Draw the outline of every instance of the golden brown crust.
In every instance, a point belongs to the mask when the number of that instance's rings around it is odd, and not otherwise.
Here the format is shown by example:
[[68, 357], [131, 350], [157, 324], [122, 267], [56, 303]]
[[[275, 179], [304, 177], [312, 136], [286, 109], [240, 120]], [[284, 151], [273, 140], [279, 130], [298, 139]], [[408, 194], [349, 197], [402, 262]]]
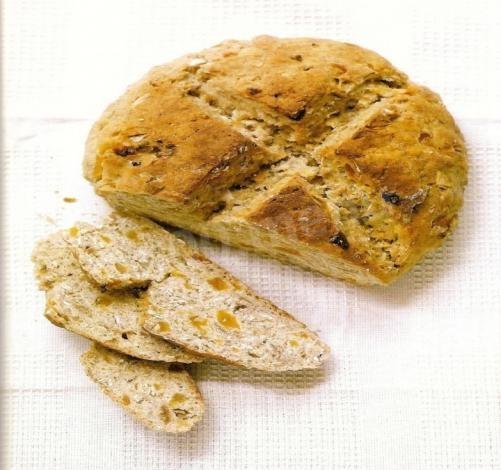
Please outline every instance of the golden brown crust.
[[[261, 162], [267, 160], [266, 152], [250, 141], [221, 122], [208, 117], [189, 100], [173, 91], [167, 93], [157, 92], [158, 87], [149, 82], [133, 91], [137, 101], [146, 96], [145, 100], [131, 109], [126, 115], [114, 116], [108, 132], [101, 131], [97, 157], [94, 174], [101, 182], [103, 189], [126, 190], [131, 192], [152, 194], [159, 198], [192, 205], [199, 209], [210, 209], [221, 185], [231, 184], [233, 180], [255, 172]], [[170, 109], [176, 112], [171, 114], [161, 111]], [[199, 192], [203, 192], [203, 202], [199, 198]], [[139, 125], [131, 125], [135, 121]]]
[[[466, 180], [466, 151], [460, 131], [436, 94], [413, 83], [381, 56], [351, 44], [309, 38], [279, 39], [261, 35], [250, 42], [229, 41], [154, 69], [107, 110], [89, 135], [84, 166], [85, 176], [94, 183], [98, 192], [114, 203], [145, 215], [220, 239], [224, 242], [257, 251], [329, 274], [362, 283], [387, 283], [412, 267], [425, 253], [436, 246], [454, 228]], [[325, 254], [332, 263], [332, 269], [318, 264], [311, 251]], [[124, 202], [126, 193], [137, 198], [134, 204]]]
[[295, 177], [277, 192], [259, 206], [248, 216], [247, 220], [262, 227], [305, 242], [315, 244], [326, 241], [333, 237], [336, 233], [334, 225], [325, 203], [308, 192], [306, 181], [301, 181], [300, 177]]
[[450, 232], [462, 203], [462, 194], [466, 181], [465, 146], [460, 134], [451, 117], [444, 108], [437, 95], [424, 88], [409, 84], [407, 89], [399, 94], [366, 124], [334, 148], [322, 150], [326, 159], [331, 158], [348, 166], [354, 182], [359, 182], [370, 187], [373, 193], [380, 196], [391, 209], [391, 215], [401, 226], [400, 237], [406, 240], [408, 248], [407, 256], [415, 257], [421, 249], [435, 245]]
[[247, 99], [263, 105], [282, 115], [294, 129], [297, 139], [304, 141], [325, 130], [325, 115], [329, 110], [329, 103], [335, 106], [333, 96], [342, 97], [342, 91], [348, 88], [356, 88], [366, 81], [375, 78], [397, 84], [405, 81], [406, 77], [392, 67], [390, 63], [375, 53], [350, 44], [320, 39], [303, 38], [281, 39], [269, 36], [258, 36], [249, 43], [229, 41], [207, 51], [206, 56], [210, 64], [205, 73], [209, 78], [208, 82], [225, 93]]

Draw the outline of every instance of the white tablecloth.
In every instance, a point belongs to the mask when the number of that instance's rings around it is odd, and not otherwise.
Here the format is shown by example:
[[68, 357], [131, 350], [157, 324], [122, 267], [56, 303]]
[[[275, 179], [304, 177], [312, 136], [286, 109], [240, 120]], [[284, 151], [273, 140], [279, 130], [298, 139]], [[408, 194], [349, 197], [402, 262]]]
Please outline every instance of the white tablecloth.
[[[499, 470], [501, 466], [501, 82], [501, 16], [497, 0], [405, 2], [247, 0], [181, 1], [143, 0], [4, 0], [2, 33], [5, 136], [2, 158], [3, 196], [3, 290], [3, 419], [6, 433], [1, 454], [9, 462], [5, 468], [20, 470], [117, 469], [248, 469]], [[333, 358], [322, 371], [277, 376], [216, 365], [194, 367], [194, 372], [207, 403], [207, 414], [193, 432], [178, 436], [158, 434], [143, 428], [99, 392], [98, 388], [85, 377], [77, 359], [87, 342], [51, 325], [43, 318], [44, 296], [35, 289], [29, 257], [34, 241], [58, 227], [68, 226], [78, 219], [91, 220], [108, 210], [81, 177], [80, 164], [84, 139], [91, 123], [108, 103], [151, 66], [231, 37], [246, 38], [262, 33], [290, 36], [308, 35], [349, 41], [377, 50], [416, 80], [439, 92], [465, 134], [469, 150], [470, 178], [459, 228], [444, 246], [390, 288], [360, 288], [205, 241], [199, 242], [204, 251], [247, 283], [315, 329], [332, 348]], [[63, 202], [64, 197], [78, 198], [73, 204]]]

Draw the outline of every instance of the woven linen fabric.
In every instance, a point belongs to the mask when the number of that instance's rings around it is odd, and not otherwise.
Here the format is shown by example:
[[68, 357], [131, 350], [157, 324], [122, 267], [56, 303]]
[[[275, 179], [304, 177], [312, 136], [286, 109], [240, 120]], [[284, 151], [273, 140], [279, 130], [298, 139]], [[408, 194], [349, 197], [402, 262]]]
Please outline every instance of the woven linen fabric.
[[[501, 466], [501, 66], [501, 16], [497, 0], [457, 1], [386, 2], [253, 0], [175, 1], [153, 0], [4, 0], [2, 13], [4, 143], [1, 157], [3, 186], [2, 252], [3, 290], [2, 419], [5, 433], [0, 454], [8, 470], [202, 469], [499, 470]], [[50, 324], [43, 316], [44, 295], [36, 290], [29, 258], [36, 239], [79, 220], [97, 220], [109, 210], [80, 175], [85, 134], [104, 107], [150, 67], [229, 38], [248, 38], [263, 33], [284, 36], [316, 36], [352, 42], [379, 52], [414, 79], [438, 92], [464, 132], [469, 152], [469, 182], [458, 229], [443, 247], [389, 288], [361, 288], [191, 236], [204, 252], [245, 282], [313, 328], [332, 349], [332, 358], [322, 370], [285, 374], [270, 374], [214, 364], [197, 365], [191, 368], [208, 405], [205, 417], [190, 433], [175, 436], [148, 431], [116, 406], [86, 377], [78, 361], [88, 342]], [[77, 198], [75, 203], [64, 203], [64, 197]]]

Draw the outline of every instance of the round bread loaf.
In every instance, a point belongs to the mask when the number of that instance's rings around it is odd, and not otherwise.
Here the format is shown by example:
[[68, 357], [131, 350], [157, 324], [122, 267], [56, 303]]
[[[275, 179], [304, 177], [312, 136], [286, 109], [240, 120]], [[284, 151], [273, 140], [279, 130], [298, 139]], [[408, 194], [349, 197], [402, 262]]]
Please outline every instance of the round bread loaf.
[[459, 130], [437, 95], [414, 83], [379, 55], [351, 44], [310, 38], [280, 39], [262, 35], [250, 41], [228, 41], [153, 69], [106, 110], [89, 134], [84, 164], [85, 176], [112, 205], [240, 247], [359, 284], [387, 284], [412, 267], [425, 253], [439, 245], [455, 226], [467, 175], [465, 144]]

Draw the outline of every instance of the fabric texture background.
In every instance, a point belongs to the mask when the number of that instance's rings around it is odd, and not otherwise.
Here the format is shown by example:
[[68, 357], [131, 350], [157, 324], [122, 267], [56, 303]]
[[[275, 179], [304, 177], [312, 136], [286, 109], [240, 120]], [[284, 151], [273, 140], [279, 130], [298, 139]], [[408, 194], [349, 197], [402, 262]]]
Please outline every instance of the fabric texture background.
[[[19, 470], [46, 469], [202, 469], [499, 470], [501, 466], [501, 77], [501, 15], [496, 0], [396, 2], [248, 0], [180, 1], [144, 0], [4, 0], [2, 13], [4, 141], [2, 159], [3, 197], [2, 246], [3, 288], [3, 421], [6, 435], [0, 453], [7, 461], [6, 468]], [[79, 220], [95, 220], [109, 210], [80, 175], [83, 143], [90, 126], [105, 106], [152, 66], [229, 38], [247, 38], [260, 34], [325, 37], [356, 43], [379, 52], [414, 79], [438, 92], [464, 132], [469, 152], [469, 182], [459, 227], [443, 248], [426, 258], [417, 268], [389, 288], [360, 288], [193, 237], [202, 250], [262, 294], [315, 329], [332, 348], [332, 359], [322, 371], [279, 375], [251, 372], [210, 363], [192, 367], [208, 406], [205, 418], [190, 434], [172, 436], [148, 431], [118, 408], [85, 377], [78, 359], [88, 342], [51, 325], [43, 317], [44, 295], [36, 290], [29, 256], [36, 239]], [[63, 203], [63, 197], [76, 197], [76, 203]]]

